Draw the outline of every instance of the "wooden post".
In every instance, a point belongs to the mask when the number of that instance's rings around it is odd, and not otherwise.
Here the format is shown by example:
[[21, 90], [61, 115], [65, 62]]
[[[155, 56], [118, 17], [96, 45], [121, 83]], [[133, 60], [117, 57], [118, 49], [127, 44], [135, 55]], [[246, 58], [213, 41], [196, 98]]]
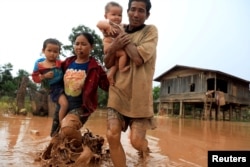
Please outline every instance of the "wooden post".
[[24, 108], [25, 108], [25, 102], [26, 88], [29, 80], [27, 76], [24, 76], [22, 79], [20, 86], [17, 92], [16, 100], [17, 104], [17, 114], [19, 114], [20, 110]]
[[173, 110], [174, 112], [173, 106], [174, 108], [173, 103], [172, 101], [170, 104], [169, 102], [169, 108], [171, 108], [171, 116], [175, 115], [174, 114]]
[[239, 106], [239, 120], [242, 120], [242, 113], [241, 106]]
[[223, 121], [225, 121], [225, 111], [223, 109], [222, 113], [223, 111]]
[[220, 110], [220, 106], [218, 105], [216, 105], [215, 118], [218, 122], [218, 118]]
[[232, 117], [232, 105], [230, 103], [229, 114], [229, 121], [231, 121]]
[[183, 102], [181, 100], [180, 102], [179, 115], [179, 117], [183, 117]]

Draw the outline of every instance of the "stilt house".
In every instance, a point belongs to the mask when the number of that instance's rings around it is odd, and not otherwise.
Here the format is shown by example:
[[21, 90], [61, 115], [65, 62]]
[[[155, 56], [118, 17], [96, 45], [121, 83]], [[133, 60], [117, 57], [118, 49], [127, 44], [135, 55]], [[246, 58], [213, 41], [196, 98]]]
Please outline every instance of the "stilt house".
[[170, 69], [154, 79], [154, 81], [160, 82], [160, 96], [158, 101], [159, 103], [158, 109], [160, 114], [164, 113], [169, 115], [173, 115], [183, 117], [189, 116], [194, 118], [207, 119], [225, 120], [244, 119], [246, 116], [247, 110], [250, 105], [250, 92], [249, 87], [250, 81], [245, 80], [229, 74], [222, 72], [214, 70], [193, 67], [178, 65], [176, 65]]

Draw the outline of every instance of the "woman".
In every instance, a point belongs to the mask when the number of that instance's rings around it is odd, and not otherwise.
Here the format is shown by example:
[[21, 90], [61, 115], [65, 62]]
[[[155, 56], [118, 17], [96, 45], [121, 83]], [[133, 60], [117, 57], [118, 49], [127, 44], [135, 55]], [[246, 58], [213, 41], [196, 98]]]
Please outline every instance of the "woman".
[[[94, 45], [94, 41], [93, 37], [90, 33], [84, 32], [83, 33], [77, 34], [74, 39], [74, 46], [73, 44], [74, 51], [74, 55], [70, 57], [66, 58], [66, 60], [62, 63], [62, 67], [64, 74], [64, 86], [65, 94], [67, 98], [69, 105], [68, 113], [73, 113], [79, 116], [81, 122], [83, 126], [92, 112], [94, 112], [97, 107], [98, 102], [97, 91], [98, 87], [106, 91], [108, 91], [109, 86], [109, 82], [107, 78], [106, 72], [103, 67], [95, 58], [90, 55]], [[54, 115], [53, 123], [52, 125], [51, 136], [54, 136], [55, 134], [59, 130], [58, 109], [57, 109]]]

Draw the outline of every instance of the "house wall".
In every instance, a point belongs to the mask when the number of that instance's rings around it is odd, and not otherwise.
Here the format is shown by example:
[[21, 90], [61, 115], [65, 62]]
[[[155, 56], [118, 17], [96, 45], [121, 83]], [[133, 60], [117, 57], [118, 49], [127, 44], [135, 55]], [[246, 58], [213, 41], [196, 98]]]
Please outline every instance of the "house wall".
[[[170, 73], [169, 75], [165, 76], [161, 82], [161, 87], [160, 96], [165, 96], [169, 94], [173, 94], [190, 93], [195, 92], [197, 93], [206, 92], [207, 88], [206, 85], [206, 79], [207, 79], [203, 72], [195, 70], [181, 70], [179, 71], [175, 71]], [[192, 87], [192, 86], [194, 86], [193, 90]]]
[[229, 77], [221, 75], [217, 75], [217, 79], [224, 80], [227, 82], [227, 92], [225, 94], [226, 101], [229, 103], [235, 103], [245, 105], [249, 105], [250, 103], [250, 97], [249, 84], [246, 82]]
[[[236, 103], [250, 105], [250, 94], [249, 87], [248, 83], [232, 78], [228, 77], [225, 75], [219, 75], [213, 72], [209, 72], [190, 69], [188, 70], [182, 69], [184, 70], [179, 70], [171, 72], [162, 78], [161, 84], [160, 97], [161, 101], [174, 101], [183, 100], [200, 99], [201, 102], [205, 95], [208, 90], [222, 90], [225, 94], [225, 98], [228, 103]], [[208, 87], [208, 80], [212, 80], [212, 84], [210, 82], [210, 87]], [[211, 86], [212, 85], [212, 89]]]
[[[225, 120], [225, 114], [227, 113], [230, 121], [232, 118], [235, 111], [237, 117], [241, 118], [241, 108], [243, 107], [250, 106], [250, 99], [249, 82], [240, 79], [220, 72], [209, 70], [205, 70], [194, 68], [177, 67], [174, 69], [172, 69], [159, 78], [161, 83], [159, 102], [159, 113], [162, 113], [174, 115], [178, 114], [181, 117], [185, 117], [185, 110], [189, 111], [192, 110], [194, 117], [198, 113], [199, 117], [204, 119], [211, 118], [211, 114], [215, 115], [216, 119], [220, 119], [220, 114], [223, 113], [222, 119]], [[217, 95], [216, 97], [216, 92], [222, 92], [223, 105], [220, 105], [219, 106]], [[205, 94], [209, 92], [212, 93], [210, 98]], [[209, 103], [212, 108], [208, 106]], [[222, 106], [221, 110], [221, 112], [219, 108]]]

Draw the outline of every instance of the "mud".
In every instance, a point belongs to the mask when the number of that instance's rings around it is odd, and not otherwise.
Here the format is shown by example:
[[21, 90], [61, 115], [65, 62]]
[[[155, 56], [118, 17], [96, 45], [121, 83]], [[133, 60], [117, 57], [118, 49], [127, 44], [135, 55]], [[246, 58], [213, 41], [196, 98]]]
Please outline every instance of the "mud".
[[[187, 119], [169, 118], [165, 116], [156, 116], [156, 119], [158, 126], [156, 130], [148, 131], [148, 135], [149, 145], [151, 152], [148, 158], [143, 161], [139, 158], [137, 151], [132, 148], [128, 139], [128, 132], [122, 134], [122, 141], [126, 154], [128, 167], [149, 167], [153, 166], [158, 167], [207, 167], [207, 150], [250, 150], [250, 123], [240, 122], [206, 121]], [[37, 154], [45, 149], [51, 140], [50, 131], [52, 120], [50, 117], [25, 116], [20, 116], [5, 114], [0, 114], [0, 164], [4, 167], [14, 167], [18, 166], [33, 167], [40, 167], [41, 165], [40, 161], [35, 161]], [[93, 134], [97, 134], [104, 137], [104, 147], [108, 147], [105, 136], [106, 128], [106, 112], [102, 110], [98, 110], [91, 116], [89, 120], [82, 129], [89, 128]], [[113, 167], [110, 158], [94, 166], [107, 167]]]

